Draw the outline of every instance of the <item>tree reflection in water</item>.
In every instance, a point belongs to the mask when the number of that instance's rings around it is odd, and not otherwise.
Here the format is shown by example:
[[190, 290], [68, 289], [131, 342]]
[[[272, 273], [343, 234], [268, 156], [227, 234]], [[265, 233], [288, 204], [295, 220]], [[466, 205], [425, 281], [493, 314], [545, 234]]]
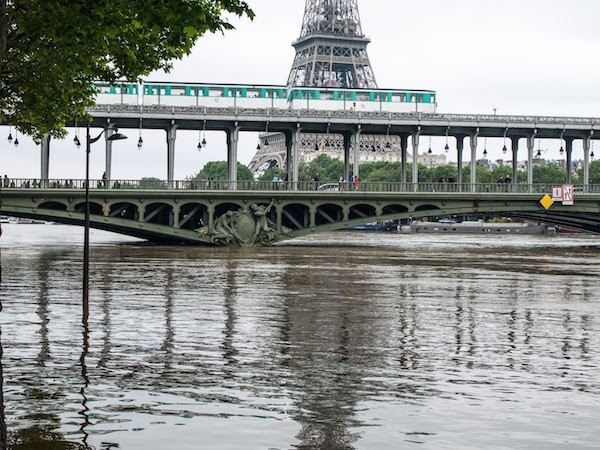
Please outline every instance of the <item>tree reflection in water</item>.
[[[2, 359], [3, 355], [2, 336], [2, 330], [0, 324], [0, 450], [5, 450], [7, 441], [7, 431], [5, 419], [4, 402], [4, 394], [3, 371], [3, 366]], [[0, 255], [0, 287], [2, 282], [1, 253]], [[0, 314], [2, 311], [2, 300], [0, 297]], [[1, 229], [0, 232], [1, 235]]]

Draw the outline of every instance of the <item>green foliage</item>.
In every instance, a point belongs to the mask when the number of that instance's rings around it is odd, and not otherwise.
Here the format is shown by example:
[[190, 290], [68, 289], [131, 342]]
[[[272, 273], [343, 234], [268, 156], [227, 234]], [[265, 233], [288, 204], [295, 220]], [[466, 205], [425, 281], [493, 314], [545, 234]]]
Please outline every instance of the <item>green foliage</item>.
[[[300, 163], [300, 181], [311, 181], [318, 172], [320, 182], [336, 182], [343, 173], [343, 163], [326, 155], [320, 155], [309, 164]], [[401, 164], [397, 162], [373, 162], [360, 164], [360, 182], [375, 183], [396, 183], [401, 181]], [[428, 168], [423, 165], [419, 165], [419, 183], [438, 182], [443, 179], [447, 180], [452, 179], [457, 180], [457, 165], [447, 165]], [[560, 184], [565, 182], [565, 171], [553, 163], [534, 166], [534, 183], [539, 184]], [[496, 184], [500, 178], [504, 180], [507, 175], [512, 176], [512, 166], [497, 166], [490, 170], [481, 165], [476, 165], [476, 172], [477, 182], [484, 184]], [[590, 164], [590, 181], [600, 183], [600, 161], [595, 161]], [[522, 170], [517, 172], [517, 183], [527, 183], [527, 172]], [[470, 167], [463, 167], [463, 182], [470, 182]], [[412, 179], [412, 165], [407, 163], [407, 179], [410, 183]], [[582, 179], [582, 174], [577, 173], [573, 175], [575, 179]], [[272, 179], [272, 174], [268, 180]]]
[[360, 164], [360, 168], [359, 179], [363, 182], [400, 182], [401, 178], [401, 163], [381, 162], [373, 162], [371, 163]]
[[[217, 181], [228, 180], [228, 169], [226, 161], [219, 161], [217, 162], [210, 162], [206, 164], [200, 172], [190, 178], [193, 181], [205, 181], [211, 179]], [[253, 181], [253, 176], [248, 167], [238, 162], [237, 165], [237, 172], [238, 174], [237, 181]]]
[[46, 133], [56, 137], [64, 136], [64, 123], [70, 120], [87, 118], [85, 109], [93, 104], [94, 93], [93, 82], [97, 80], [111, 82], [122, 79], [134, 81], [156, 69], [170, 70], [172, 61], [190, 53], [195, 42], [205, 33], [229, 30], [232, 26], [223, 15], [227, 13], [254, 18], [254, 13], [244, 0], [184, 0], [158, 1], [136, 0], [119, 1], [109, 0], [80, 1], [64, 0], [0, 0], [0, 122], [7, 122], [17, 126], [20, 131], [38, 140]]
[[321, 154], [310, 163], [300, 162], [299, 167], [299, 181], [311, 181], [316, 178], [320, 181], [338, 181], [340, 176], [343, 176], [344, 170], [343, 162], [335, 158], [332, 158], [325, 154]]
[[276, 174], [280, 180], [284, 180], [282, 179], [286, 176], [286, 172], [276, 166], [273, 167], [265, 171], [258, 177], [258, 181], [265, 182], [271, 182], [273, 179]]
[[534, 182], [537, 184], [564, 184], [566, 177], [565, 170], [553, 164], [543, 164], [545, 165], [533, 166], [533, 172]]
[[[590, 184], [600, 184], [600, 160], [590, 162], [589, 168]], [[579, 168], [573, 175], [573, 179], [575, 184], [583, 185], [583, 168]]]
[[139, 188], [142, 189], [157, 189], [162, 190], [167, 188], [167, 186], [166, 182], [154, 177], [145, 177], [140, 180], [139, 184]]

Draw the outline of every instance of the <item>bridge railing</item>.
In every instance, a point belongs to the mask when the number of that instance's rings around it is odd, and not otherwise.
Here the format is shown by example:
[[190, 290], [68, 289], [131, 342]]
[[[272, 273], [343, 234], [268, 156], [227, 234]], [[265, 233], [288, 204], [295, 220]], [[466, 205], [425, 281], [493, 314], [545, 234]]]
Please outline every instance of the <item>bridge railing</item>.
[[[552, 188], [561, 183], [549, 184], [493, 183], [480, 183], [476, 184], [451, 182], [393, 183], [384, 182], [380, 183], [362, 182], [355, 184], [349, 182], [329, 181], [304, 181], [298, 182], [274, 181], [244, 181], [230, 182], [222, 180], [184, 180], [168, 181], [151, 178], [139, 180], [108, 180], [96, 179], [90, 180], [90, 189], [169, 190], [202, 191], [283, 191], [337, 193], [357, 192], [392, 193], [396, 192], [443, 193], [447, 192], [482, 193], [535, 193], [539, 194], [552, 193]], [[21, 178], [12, 178], [4, 177], [0, 182], [0, 189], [71, 189], [80, 190], [85, 188], [85, 180], [77, 179], [62, 180], [56, 179], [45, 180]], [[575, 185], [575, 194], [582, 193], [600, 194], [600, 184], [593, 184], [587, 186]]]

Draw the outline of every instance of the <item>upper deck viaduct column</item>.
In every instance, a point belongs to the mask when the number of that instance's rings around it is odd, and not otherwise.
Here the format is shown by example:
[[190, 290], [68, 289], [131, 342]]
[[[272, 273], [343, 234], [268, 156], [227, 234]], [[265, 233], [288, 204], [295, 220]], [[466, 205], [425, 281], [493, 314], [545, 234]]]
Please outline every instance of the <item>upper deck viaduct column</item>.
[[353, 173], [354, 177], [360, 180], [359, 175], [360, 148], [361, 140], [361, 136], [362, 130], [360, 125], [358, 125], [358, 128], [354, 131], [352, 136], [353, 138], [353, 163], [354, 161], [353, 168]]
[[345, 182], [348, 183], [350, 178], [350, 149], [352, 145], [352, 133], [346, 132], [342, 133], [343, 138], [344, 160], [344, 172], [343, 177]]
[[527, 168], [528, 176], [528, 191], [529, 193], [533, 192], [533, 158], [534, 154], [535, 138], [537, 134], [537, 130], [533, 130], [535, 131], [527, 136], [528, 160]]
[[458, 192], [462, 192], [463, 174], [463, 159], [464, 143], [465, 135], [456, 135], [457, 157], [457, 180]]
[[515, 190], [514, 184], [517, 184], [518, 159], [519, 142], [520, 136], [510, 136], [511, 143], [512, 157], [512, 189]]
[[407, 158], [408, 140], [409, 134], [400, 134], [401, 158], [401, 176], [402, 190], [406, 190], [407, 176]]
[[566, 184], [572, 184], [572, 160], [573, 144], [574, 138], [570, 137], [564, 137], [565, 144], [566, 158]]
[[111, 181], [112, 177], [111, 175], [112, 163], [112, 147], [113, 141], [107, 139], [115, 133], [114, 124], [109, 124], [106, 130], [105, 135], [105, 165], [106, 181], [105, 188], [110, 188], [112, 185]]
[[476, 171], [477, 161], [477, 144], [479, 132], [479, 127], [478, 129], [470, 135], [471, 159], [471, 174], [470, 178], [471, 188], [471, 192], [476, 192], [477, 186], [476, 187], [477, 180], [476, 175], [477, 175]]
[[591, 138], [593, 134], [593, 129], [588, 135], [584, 136], [583, 141], [584, 158], [583, 177], [583, 188], [585, 193], [589, 192], [590, 172], [589, 173], [590, 156]]
[[292, 139], [292, 154], [293, 172], [291, 180], [293, 183], [293, 189], [298, 191], [299, 169], [299, 148], [301, 140], [301, 135], [302, 129], [299, 124], [293, 134]]
[[284, 133], [285, 138], [286, 154], [286, 177], [288, 183], [293, 181], [293, 154], [294, 134], [294, 130], [286, 130]]
[[238, 148], [240, 126], [236, 122], [234, 126], [226, 130], [227, 138], [227, 144], [228, 152], [227, 156], [228, 176], [228, 189], [233, 190], [237, 190], [237, 176]]
[[41, 163], [40, 180], [40, 184], [42, 188], [48, 188], [49, 174], [50, 145], [51, 139], [50, 135], [45, 135], [42, 140], [41, 145]]
[[412, 163], [412, 175], [413, 191], [418, 193], [418, 167], [419, 145], [421, 131], [421, 127], [417, 127], [419, 128], [412, 134], [412, 144], [413, 148]]
[[168, 188], [173, 190], [174, 186], [174, 168], [175, 148], [177, 124], [176, 124], [172, 120], [170, 125], [167, 129], [167, 145], [168, 149], [167, 154], [167, 174]]

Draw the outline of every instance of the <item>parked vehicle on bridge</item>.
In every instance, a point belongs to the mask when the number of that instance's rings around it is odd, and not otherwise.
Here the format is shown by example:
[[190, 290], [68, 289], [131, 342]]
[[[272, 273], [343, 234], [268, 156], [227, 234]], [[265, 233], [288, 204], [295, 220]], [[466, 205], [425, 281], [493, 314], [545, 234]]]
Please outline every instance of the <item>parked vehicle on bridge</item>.
[[221, 107], [303, 109], [328, 110], [383, 111], [396, 112], [435, 112], [437, 104], [436, 92], [419, 90], [376, 89], [349, 89], [332, 87], [320, 88], [294, 87], [289, 89], [284, 86], [267, 85], [212, 84], [159, 82], [147, 81], [141, 84], [123, 83], [113, 85], [97, 82], [97, 104], [116, 104]]

